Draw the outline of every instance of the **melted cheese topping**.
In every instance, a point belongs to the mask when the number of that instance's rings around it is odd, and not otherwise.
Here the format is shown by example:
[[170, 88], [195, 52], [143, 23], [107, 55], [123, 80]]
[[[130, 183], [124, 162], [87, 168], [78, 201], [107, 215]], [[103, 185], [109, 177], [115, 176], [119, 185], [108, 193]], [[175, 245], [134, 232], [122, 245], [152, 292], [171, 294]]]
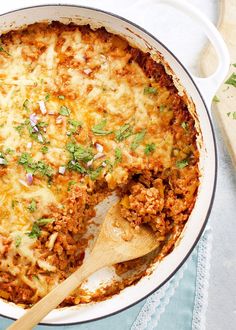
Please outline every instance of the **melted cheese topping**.
[[[55, 25], [35, 24], [21, 31], [14, 31], [2, 38], [3, 51], [0, 52], [0, 153], [0, 182], [1, 186], [0, 199], [0, 234], [11, 239], [10, 247], [6, 253], [4, 244], [0, 238], [0, 252], [5, 254], [0, 267], [1, 272], [7, 270], [14, 276], [19, 275], [22, 281], [32, 288], [38, 290], [38, 295], [42, 296], [47, 292], [49, 283], [42, 285], [43, 272], [37, 279], [30, 279], [14, 260], [17, 255], [19, 265], [37, 265], [42, 271], [55, 272], [56, 268], [52, 263], [45, 261], [34, 246], [38, 236], [28, 236], [34, 224], [50, 212], [52, 206], [59, 208], [64, 207], [72, 184], [92, 186], [96, 180], [104, 180], [111, 189], [128, 182], [130, 168], [135, 168], [140, 171], [151, 162], [157, 167], [170, 168], [172, 163], [173, 133], [168, 124], [173, 119], [172, 102], [169, 89], [148, 76], [136, 61], [131, 60], [131, 54], [127, 51], [128, 45], [125, 41], [104, 31], [93, 31], [87, 28], [74, 27], [70, 28]], [[48, 239], [46, 245], [51, 251], [59, 233], [53, 233]], [[56, 275], [53, 286], [58, 282]]]

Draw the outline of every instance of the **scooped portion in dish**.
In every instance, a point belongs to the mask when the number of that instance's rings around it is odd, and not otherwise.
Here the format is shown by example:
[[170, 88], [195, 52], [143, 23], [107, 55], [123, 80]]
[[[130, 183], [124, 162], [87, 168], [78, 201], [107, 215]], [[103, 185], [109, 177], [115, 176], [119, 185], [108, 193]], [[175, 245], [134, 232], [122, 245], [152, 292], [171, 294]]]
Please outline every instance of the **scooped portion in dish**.
[[143, 258], [115, 265], [115, 271], [121, 278], [90, 295], [79, 287], [62, 305], [71, 305], [105, 299], [137, 281], [145, 275], [150, 263], [162, 258], [172, 250], [188, 218], [195, 203], [199, 182], [199, 153], [196, 143], [197, 133], [194, 119], [187, 108], [188, 100], [184, 94], [180, 95], [160, 56], [155, 62], [150, 55], [132, 47], [123, 39], [102, 29], [92, 30], [89, 26], [65, 25], [58, 22], [33, 24], [21, 30], [13, 31], [1, 36], [0, 63], [0, 231], [0, 297], [26, 307], [35, 303], [61, 281], [67, 277], [83, 263], [85, 252], [94, 235], [89, 229], [96, 214], [95, 207], [112, 194], [119, 195], [122, 215], [133, 227], [145, 223], [152, 227], [161, 246], [159, 253], [146, 262]]

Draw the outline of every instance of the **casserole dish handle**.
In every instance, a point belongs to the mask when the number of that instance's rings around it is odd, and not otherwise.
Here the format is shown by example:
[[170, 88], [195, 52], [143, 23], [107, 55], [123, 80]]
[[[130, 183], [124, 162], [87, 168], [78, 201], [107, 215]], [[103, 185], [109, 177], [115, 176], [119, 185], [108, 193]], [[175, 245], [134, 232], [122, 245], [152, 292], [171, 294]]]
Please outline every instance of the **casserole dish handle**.
[[[211, 103], [214, 96], [216, 92], [222, 83], [227, 74], [229, 70], [230, 63], [230, 59], [227, 47], [222, 37], [212, 22], [199, 10], [192, 5], [183, 0], [156, 0], [156, 4], [170, 5], [175, 8], [183, 12], [194, 20], [198, 24], [201, 26], [215, 49], [218, 57], [218, 66], [213, 74], [208, 77], [204, 78], [196, 77], [191, 75], [198, 87], [207, 105], [208, 109], [210, 109]], [[139, 0], [133, 5], [127, 8], [123, 14], [127, 16], [128, 15], [133, 17], [135, 12], [139, 6], [147, 5], [148, 3], [153, 4], [153, 0]], [[140, 8], [138, 11], [139, 15], [141, 11]]]

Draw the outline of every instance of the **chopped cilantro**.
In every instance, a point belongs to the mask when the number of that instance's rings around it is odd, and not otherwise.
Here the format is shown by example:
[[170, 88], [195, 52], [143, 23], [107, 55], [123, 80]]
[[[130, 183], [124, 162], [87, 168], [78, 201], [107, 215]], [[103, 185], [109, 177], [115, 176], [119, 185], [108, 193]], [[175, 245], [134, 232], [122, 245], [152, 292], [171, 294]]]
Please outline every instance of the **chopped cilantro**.
[[29, 101], [30, 100], [26, 99], [25, 100], [23, 103], [23, 109], [27, 111], [28, 113], [29, 109], [28, 107], [29, 105]]
[[19, 125], [15, 127], [14, 127], [19, 134], [20, 135], [21, 135], [23, 130], [25, 126], [25, 124], [23, 123]]
[[156, 148], [156, 145], [153, 143], [149, 143], [151, 144], [146, 144], [144, 151], [145, 154], [148, 155], [149, 155], [149, 154], [154, 152]]
[[32, 158], [30, 154], [26, 153], [22, 153], [18, 161], [19, 164], [23, 165], [27, 165], [31, 163], [32, 162]]
[[114, 163], [115, 165], [121, 162], [122, 160], [122, 154], [121, 149], [117, 147], [115, 150], [115, 162]]
[[2, 52], [8, 55], [9, 56], [11, 56], [11, 54], [3, 48], [2, 42], [0, 39], [0, 52]]
[[50, 97], [50, 94], [48, 92], [45, 97], [45, 100], [46, 102], [49, 101]]
[[166, 107], [165, 105], [160, 105], [159, 109], [161, 113], [162, 112], [163, 112]]
[[69, 132], [68, 130], [69, 135], [76, 133], [76, 132], [78, 129], [78, 127], [82, 127], [82, 123], [83, 122], [72, 119], [69, 119], [68, 122], [69, 126], [70, 124]]
[[135, 135], [135, 136], [131, 144], [131, 150], [133, 150], [134, 151], [139, 145], [143, 140], [146, 133], [146, 129], [143, 129], [142, 131], [136, 134]]
[[145, 95], [150, 94], [157, 94], [157, 88], [149, 86], [148, 86], [144, 88], [144, 93]]
[[70, 170], [75, 171], [79, 173], [83, 174], [87, 173], [86, 169], [78, 162], [76, 161], [70, 160], [67, 165], [67, 168]]
[[216, 103], [220, 102], [219, 96], [218, 98], [216, 95], [213, 97], [213, 102]]
[[32, 213], [37, 209], [37, 205], [35, 200], [33, 198], [28, 207], [28, 210]]
[[91, 129], [94, 134], [97, 135], [108, 135], [112, 133], [112, 131], [110, 131], [104, 130], [105, 126], [106, 126], [107, 120], [105, 119], [103, 119], [100, 123], [96, 125]]
[[92, 160], [94, 156], [92, 148], [88, 147], [86, 147], [86, 148], [81, 145], [73, 143], [70, 143], [66, 145], [67, 149], [72, 155], [74, 160], [81, 161], [82, 161], [86, 163], [91, 160]]
[[38, 122], [37, 126], [40, 127], [47, 127], [48, 125], [48, 123], [41, 121], [43, 122]]
[[120, 142], [126, 139], [133, 134], [132, 131], [132, 126], [131, 128], [130, 124], [127, 123], [122, 126], [121, 127], [120, 129], [115, 132], [116, 141], [119, 142]]
[[49, 224], [47, 223], [51, 223], [55, 220], [52, 218], [40, 218], [42, 219], [37, 220], [34, 222], [32, 227], [31, 232], [28, 233], [28, 236], [31, 238], [39, 238], [41, 235], [41, 229], [40, 227]]
[[22, 238], [21, 236], [17, 235], [15, 238], [15, 247], [18, 248], [20, 246]]
[[10, 155], [14, 154], [15, 151], [13, 149], [9, 148], [8, 147], [5, 151], [5, 153]]
[[38, 224], [36, 223], [38, 222], [35, 222], [32, 227], [31, 232], [28, 233], [28, 236], [31, 238], [37, 238], [41, 236], [41, 230]]
[[231, 85], [235, 87], [236, 87], [236, 73], [232, 73], [232, 75], [226, 80], [225, 84]]
[[45, 154], [48, 152], [48, 147], [47, 146], [43, 146], [41, 149], [41, 151], [44, 155]]
[[236, 120], [236, 112], [234, 111], [232, 115], [234, 120]]
[[231, 112], [229, 112], [228, 111], [227, 116], [230, 117]]
[[73, 180], [71, 180], [70, 182], [69, 180], [68, 187], [68, 191], [70, 191], [72, 186], [76, 184], [77, 182]]
[[184, 122], [183, 123], [182, 121], [181, 126], [186, 132], [188, 129], [188, 123]]
[[61, 100], [64, 100], [65, 98], [65, 96], [64, 95], [60, 95], [57, 97]]
[[176, 163], [176, 167], [180, 169], [181, 169], [185, 168], [188, 164], [188, 160], [186, 159], [182, 159], [184, 160], [178, 160]]
[[231, 64], [235, 67], [236, 67], [236, 63]]
[[63, 116], [69, 116], [70, 115], [70, 111], [69, 108], [63, 105], [63, 106], [60, 107], [59, 114]]
[[53, 169], [47, 164], [42, 161], [35, 162], [34, 163], [31, 155], [27, 153], [22, 153], [18, 161], [19, 164], [24, 166], [24, 167], [27, 172], [27, 173], [40, 174], [49, 178], [53, 175]]
[[19, 203], [17, 201], [13, 199], [11, 203], [12, 208], [13, 210], [16, 204], [17, 203]]
[[95, 168], [97, 169], [91, 170], [89, 175], [91, 179], [91, 180], [95, 181], [97, 179], [101, 172], [103, 168], [103, 166], [98, 166], [100, 167]]

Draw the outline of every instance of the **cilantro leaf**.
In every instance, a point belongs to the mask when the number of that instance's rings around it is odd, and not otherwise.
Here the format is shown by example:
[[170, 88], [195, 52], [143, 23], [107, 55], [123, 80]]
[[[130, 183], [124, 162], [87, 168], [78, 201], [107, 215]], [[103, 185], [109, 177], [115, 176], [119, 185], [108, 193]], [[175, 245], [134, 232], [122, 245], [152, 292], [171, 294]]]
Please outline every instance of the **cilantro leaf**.
[[35, 200], [33, 198], [28, 207], [28, 210], [32, 213], [37, 209], [37, 205]]
[[130, 124], [127, 123], [122, 126], [121, 127], [120, 129], [115, 132], [116, 141], [119, 142], [120, 142], [126, 139], [133, 134], [132, 130], [132, 126], [131, 128]]
[[157, 94], [157, 88], [150, 86], [148, 86], [144, 88], [144, 95], [151, 94]]
[[148, 155], [149, 155], [149, 154], [154, 152], [156, 148], [156, 145], [153, 143], [149, 143], [151, 144], [146, 144], [144, 151], [145, 154]]
[[122, 160], [122, 153], [120, 148], [116, 148], [115, 151], [115, 160], [114, 165], [115, 165], [121, 162]]
[[134, 151], [139, 145], [143, 140], [145, 136], [146, 132], [146, 129], [143, 129], [142, 131], [136, 134], [131, 144], [131, 150], [133, 150]]
[[236, 73], [232, 73], [232, 74], [225, 82], [225, 84], [231, 85], [235, 87], [236, 87]]
[[180, 169], [182, 169], [186, 167], [187, 165], [188, 167], [188, 160], [186, 159], [182, 159], [184, 160], [178, 160], [176, 163], [176, 167]]
[[21, 236], [17, 235], [15, 238], [15, 247], [18, 248], [20, 246], [22, 238]]
[[69, 108], [63, 105], [63, 106], [60, 107], [59, 114], [63, 116], [69, 116], [70, 115], [70, 111]]
[[112, 131], [108, 131], [104, 130], [105, 126], [106, 126], [107, 120], [105, 119], [104, 118], [101, 122], [96, 125], [91, 128], [93, 129], [91, 129], [94, 134], [97, 135], [103, 135], [101, 136], [112, 134], [110, 133], [114, 133]]

